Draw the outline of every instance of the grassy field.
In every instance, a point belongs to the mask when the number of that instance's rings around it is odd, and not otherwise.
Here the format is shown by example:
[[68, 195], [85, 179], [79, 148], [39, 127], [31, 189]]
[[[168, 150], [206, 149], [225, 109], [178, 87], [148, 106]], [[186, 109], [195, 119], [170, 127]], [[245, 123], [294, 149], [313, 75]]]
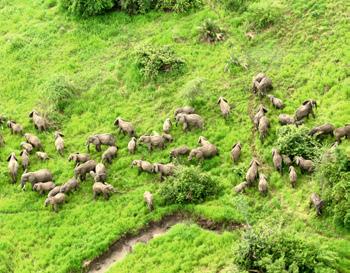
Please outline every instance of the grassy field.
[[[350, 122], [349, 64], [350, 60], [348, 23], [349, 7], [346, 1], [336, 0], [302, 1], [280, 1], [282, 15], [275, 24], [257, 33], [253, 41], [244, 36], [249, 29], [244, 14], [229, 13], [218, 7], [209, 7], [187, 14], [178, 14], [155, 12], [131, 17], [123, 13], [114, 12], [88, 19], [77, 19], [64, 14], [52, 1], [36, 0], [1, 0], [0, 5], [0, 99], [0, 113], [24, 125], [25, 131], [36, 133], [27, 115], [33, 109], [46, 110], [49, 89], [61, 82], [77, 90], [74, 98], [67, 103], [63, 113], [57, 116], [67, 147], [65, 156], [61, 157], [54, 151], [53, 132], [37, 133], [52, 159], [42, 164], [33, 155], [30, 170], [49, 167], [59, 185], [73, 176], [73, 164], [67, 161], [69, 152], [84, 151], [85, 138], [94, 133], [110, 132], [116, 135], [120, 149], [118, 157], [108, 169], [108, 181], [124, 193], [113, 195], [108, 202], [102, 200], [92, 201], [92, 179], [84, 183], [79, 191], [69, 196], [68, 202], [57, 215], [43, 205], [45, 198], [30, 190], [22, 191], [19, 186], [10, 184], [6, 159], [12, 151], [20, 153], [21, 136], [12, 136], [6, 127], [1, 130], [6, 142], [0, 153], [0, 272], [81, 272], [83, 261], [92, 259], [106, 250], [111, 243], [127, 232], [136, 231], [149, 222], [179, 209], [183, 209], [216, 221], [232, 221], [254, 223], [269, 221], [280, 224], [286, 229], [323, 246], [327, 246], [339, 254], [339, 259], [335, 265], [339, 272], [350, 272], [350, 233], [334, 225], [329, 217], [316, 218], [314, 211], [308, 209], [308, 199], [311, 192], [319, 189], [313, 176], [303, 176], [295, 190], [290, 187], [287, 174], [281, 175], [272, 169], [271, 149], [277, 138], [276, 131], [279, 127], [277, 117], [280, 111], [274, 110], [267, 99], [261, 100], [270, 110], [268, 114], [272, 124], [268, 139], [262, 144], [253, 130], [250, 116], [261, 102], [249, 92], [252, 77], [258, 72], [265, 71], [273, 81], [275, 95], [286, 102], [284, 113], [292, 114], [305, 99], [314, 98], [318, 103], [316, 118], [307, 120], [304, 126], [311, 127], [328, 121], [338, 127]], [[145, 272], [145, 266], [151, 269], [147, 272], [219, 272], [224, 268], [233, 272], [231, 248], [239, 239], [239, 233], [212, 234], [193, 226], [177, 225], [168, 234], [140, 247], [110, 272]], [[170, 149], [185, 144], [194, 148], [201, 134], [219, 147], [220, 156], [204, 162], [201, 167], [215, 177], [223, 188], [222, 193], [216, 198], [199, 205], [177, 206], [160, 206], [156, 195], [156, 209], [150, 214], [143, 202], [143, 191], [148, 190], [156, 192], [160, 185], [157, 177], [150, 174], [137, 175], [137, 170], [130, 168], [131, 161], [142, 157], [153, 162], [168, 162]], [[188, 104], [181, 92], [188, 82], [198, 78], [203, 79], [203, 93], [195, 101], [195, 108], [205, 119], [205, 130], [184, 134], [179, 126], [170, 131], [176, 140], [164, 150], [150, 153], [142, 146], [135, 155], [128, 155], [126, 148], [129, 138], [118, 134], [112, 122], [118, 115], [134, 123], [138, 134], [160, 132], [165, 118], [172, 117], [174, 108]], [[152, 81], [144, 80], [136, 67], [134, 53], [136, 48], [144, 44], [171, 45], [187, 65], [181, 74], [162, 75]], [[255, 188], [242, 195], [235, 195], [231, 188], [242, 181], [252, 155], [258, 155], [264, 165], [262, 169], [268, 176], [271, 191], [267, 197], [260, 196]], [[196, 28], [207, 18], [215, 19], [227, 32], [226, 41], [212, 45], [199, 42]], [[216, 103], [219, 96], [225, 96], [234, 106], [231, 117], [225, 122]], [[225, 65], [232, 54], [247, 61], [248, 69], [235, 68], [230, 72], [224, 72]], [[229, 155], [232, 144], [239, 140], [243, 145], [243, 153], [239, 164], [233, 167]], [[344, 141], [340, 148], [350, 154], [349, 141]], [[91, 155], [98, 161], [101, 155], [93, 149]], [[322, 144], [329, 147], [334, 140], [326, 139]]]

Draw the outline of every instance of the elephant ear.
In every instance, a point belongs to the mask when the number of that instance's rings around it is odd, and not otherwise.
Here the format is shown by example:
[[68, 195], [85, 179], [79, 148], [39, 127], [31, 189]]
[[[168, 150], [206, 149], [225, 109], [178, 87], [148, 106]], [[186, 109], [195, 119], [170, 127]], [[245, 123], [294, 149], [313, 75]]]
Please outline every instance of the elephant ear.
[[239, 143], [235, 143], [232, 147], [233, 150], [238, 144]]
[[34, 113], [34, 111], [32, 111], [29, 113], [29, 117], [32, 118]]
[[218, 105], [221, 101], [222, 99], [220, 96], [217, 102]]
[[310, 101], [311, 100], [307, 100], [303, 102], [302, 105], [305, 105], [309, 103]]
[[228, 103], [227, 99], [223, 98], [223, 101], [227, 103]]
[[262, 107], [262, 108], [265, 114], [266, 112], [267, 114], [268, 110], [266, 107]]
[[12, 159], [12, 154], [10, 154], [6, 160], [6, 161], [10, 161], [11, 157]]
[[117, 126], [119, 125], [119, 118], [118, 118], [114, 121], [114, 125]]
[[62, 137], [64, 137], [64, 134], [60, 132], [58, 132], [58, 135]]
[[23, 149], [20, 153], [20, 156], [22, 156], [24, 152], [24, 151]]

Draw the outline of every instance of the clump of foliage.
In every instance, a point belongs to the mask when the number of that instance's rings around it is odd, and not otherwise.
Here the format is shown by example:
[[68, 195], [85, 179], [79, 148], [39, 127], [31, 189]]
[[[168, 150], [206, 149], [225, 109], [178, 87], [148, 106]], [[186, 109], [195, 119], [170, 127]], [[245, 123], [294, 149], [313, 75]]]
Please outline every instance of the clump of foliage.
[[249, 1], [247, 0], [215, 0], [229, 11], [241, 12], [245, 11], [247, 7], [247, 5]]
[[243, 69], [246, 70], [248, 69], [248, 63], [246, 59], [239, 55], [235, 54], [232, 53], [226, 62], [224, 69], [225, 72], [232, 72]]
[[101, 14], [109, 10], [115, 6], [116, 2], [115, 0], [64, 0], [60, 0], [60, 6], [65, 9], [69, 12], [73, 14], [78, 15], [85, 17]]
[[165, 11], [173, 11], [179, 13], [187, 12], [191, 10], [196, 9], [202, 6], [203, 4], [202, 0], [158, 0], [157, 3], [156, 8]]
[[149, 79], [153, 79], [157, 77], [161, 73], [172, 71], [178, 71], [184, 66], [185, 62], [180, 58], [176, 54], [172, 48], [168, 46], [158, 47], [147, 45], [137, 50], [136, 54], [137, 60], [137, 64], [141, 72], [145, 78]]
[[163, 198], [166, 204], [175, 204], [200, 203], [206, 200], [210, 196], [216, 195], [219, 191], [219, 187], [214, 179], [207, 173], [203, 173], [199, 167], [195, 166], [182, 166], [177, 169], [174, 176], [167, 179], [167, 180], [163, 185], [160, 190], [160, 194]]
[[121, 0], [120, 2], [120, 6], [122, 10], [130, 14], [140, 14], [145, 13], [150, 10], [154, 6], [154, 2], [156, 2], [157, 1], [143, 0]]
[[342, 226], [350, 230], [350, 160], [346, 154], [338, 147], [335, 151], [327, 152], [322, 161], [317, 168], [317, 179], [322, 191], [322, 198], [327, 202], [326, 211], [333, 216], [334, 223]]
[[206, 19], [198, 29], [199, 37], [201, 41], [211, 43], [219, 42], [224, 40], [225, 36], [224, 30], [214, 21], [211, 19]]
[[276, 23], [282, 16], [282, 7], [271, 0], [265, 1], [266, 0], [259, 2], [255, 2], [249, 5], [247, 9], [246, 16], [248, 23], [248, 27], [253, 29], [260, 30], [264, 29]]
[[308, 129], [301, 127], [298, 128], [294, 126], [284, 126], [279, 129], [277, 133], [278, 137], [277, 142], [277, 146], [282, 154], [285, 154], [293, 157], [296, 156], [301, 156], [306, 159], [315, 159], [319, 157], [320, 153], [319, 149], [321, 145], [314, 138], [309, 135]]
[[182, 93], [182, 97], [186, 100], [189, 105], [194, 106], [194, 105], [197, 100], [203, 93], [203, 89], [202, 84], [203, 86], [204, 79], [200, 78], [196, 78], [196, 79], [189, 81], [183, 88]]
[[256, 272], [278, 273], [297, 272], [311, 273], [316, 272], [337, 272], [329, 266], [329, 262], [335, 259], [334, 254], [329, 251], [323, 250], [304, 240], [297, 237], [293, 234], [281, 230], [277, 228], [258, 227], [249, 229], [245, 233], [234, 251], [235, 263], [243, 269]]

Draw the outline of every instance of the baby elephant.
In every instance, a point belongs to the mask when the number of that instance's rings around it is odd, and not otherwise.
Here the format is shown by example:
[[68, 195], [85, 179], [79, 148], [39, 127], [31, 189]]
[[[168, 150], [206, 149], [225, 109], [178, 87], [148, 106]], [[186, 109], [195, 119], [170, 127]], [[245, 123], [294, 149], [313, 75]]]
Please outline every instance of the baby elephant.
[[61, 186], [56, 186], [48, 193], [48, 197], [52, 197], [56, 195], [61, 192]]
[[116, 141], [114, 136], [110, 134], [107, 133], [103, 134], [99, 134], [93, 135], [87, 138], [86, 145], [89, 152], [90, 152], [90, 144], [94, 144], [95, 146], [96, 151], [100, 152], [101, 150], [101, 145], [114, 146], [116, 146]]
[[48, 120], [40, 115], [37, 111], [33, 110], [29, 115], [29, 116], [32, 120], [36, 129], [40, 131], [44, 131], [48, 129], [49, 128], [49, 124]]
[[183, 124], [183, 130], [185, 131], [195, 128], [203, 129], [204, 125], [204, 122], [202, 117], [197, 114], [185, 114], [181, 113], [176, 116], [176, 126], [179, 124]]
[[43, 150], [43, 148], [42, 144], [40, 140], [37, 136], [34, 135], [29, 133], [25, 133], [24, 136], [27, 142], [27, 143], [31, 144], [34, 148], [41, 150]]
[[60, 132], [56, 131], [54, 135], [55, 139], [55, 147], [57, 152], [62, 156], [63, 156], [64, 150], [64, 138], [63, 140], [64, 135]]
[[259, 174], [259, 178], [258, 189], [261, 194], [266, 195], [268, 191], [268, 185], [266, 176], [263, 174]]
[[22, 163], [22, 167], [24, 171], [28, 169], [29, 163], [30, 163], [29, 154], [26, 150], [22, 150], [20, 154]]
[[33, 172], [23, 173], [21, 179], [21, 185], [22, 189], [24, 189], [26, 182], [30, 182], [32, 185], [32, 190], [34, 185], [35, 184], [41, 182], [46, 182], [53, 181], [53, 177], [51, 172], [49, 170], [45, 169], [43, 169]]
[[219, 104], [221, 112], [224, 118], [227, 119], [230, 112], [230, 106], [227, 100], [223, 97], [219, 97], [217, 104]]
[[33, 149], [34, 149], [32, 145], [26, 142], [21, 142], [20, 145], [21, 148], [25, 150], [29, 153], [31, 153]]
[[274, 95], [267, 95], [267, 96], [270, 100], [273, 106], [277, 109], [282, 109], [284, 108], [284, 104], [282, 100], [273, 96]]
[[299, 107], [295, 113], [295, 118], [294, 116], [295, 121], [299, 121], [310, 115], [311, 114], [315, 119], [315, 115], [313, 109], [315, 106], [317, 109], [317, 104], [315, 100], [307, 100], [303, 102], [302, 106]]
[[175, 165], [171, 163], [165, 164], [155, 163], [154, 166], [154, 172], [160, 174], [160, 181], [163, 181], [163, 178], [167, 176], [170, 176], [174, 174], [175, 166]]
[[13, 151], [7, 159], [8, 163], [9, 176], [10, 175], [12, 183], [16, 183], [18, 170], [19, 166], [17, 159], [17, 158], [14, 152]]
[[183, 106], [185, 107], [178, 108], [175, 110], [174, 114], [175, 118], [178, 114], [182, 113], [185, 114], [193, 114], [195, 113], [195, 109], [189, 106]]
[[285, 166], [290, 166], [292, 165], [292, 161], [288, 155], [283, 154], [281, 155], [282, 157], [283, 164], [287, 165]]
[[182, 147], [174, 148], [170, 153], [170, 159], [176, 158], [180, 156], [189, 155], [190, 151], [191, 151], [189, 147], [185, 146], [180, 146]]
[[344, 137], [348, 139], [350, 139], [350, 124], [345, 125], [344, 127], [338, 128], [334, 130], [334, 135], [335, 137], [337, 142], [340, 143], [341, 143], [341, 139]]
[[154, 209], [153, 202], [153, 196], [149, 191], [145, 191], [147, 192], [144, 192], [144, 200], [147, 205], [147, 206], [150, 212], [151, 211]]
[[262, 96], [266, 94], [266, 92], [273, 88], [271, 79], [270, 79], [263, 73], [259, 73], [253, 78], [252, 85], [253, 85], [252, 87], [253, 93], [257, 94], [260, 96]]
[[82, 181], [85, 181], [86, 179], [86, 174], [90, 173], [91, 171], [95, 171], [96, 165], [97, 165], [96, 161], [92, 160], [90, 160], [78, 166], [74, 169], [74, 176], [77, 180], [78, 178]]
[[256, 129], [258, 129], [260, 120], [268, 111], [269, 110], [262, 105], [259, 105], [259, 107], [257, 113], [254, 115], [253, 120], [254, 125]]
[[164, 121], [163, 126], [163, 132], [167, 134], [169, 134], [170, 131], [172, 126], [172, 122], [171, 122], [170, 118], [168, 118]]
[[131, 166], [134, 167], [134, 166], [138, 167], [138, 174], [142, 173], [140, 172], [145, 172], [152, 173], [154, 172], [154, 168], [153, 164], [147, 161], [139, 160], [133, 160]]
[[272, 153], [273, 161], [274, 166], [277, 171], [282, 172], [282, 165], [283, 159], [281, 155], [277, 149], [272, 149]]
[[58, 207], [60, 204], [64, 204], [66, 201], [66, 195], [63, 193], [59, 193], [51, 197], [48, 197], [45, 201], [45, 207], [49, 205], [52, 205], [53, 210], [56, 212], [58, 212]]
[[102, 155], [102, 161], [111, 164], [113, 159], [117, 156], [118, 147], [114, 146], [110, 146]]
[[292, 166], [290, 166], [289, 169], [289, 176], [290, 182], [292, 186], [292, 188], [295, 188], [297, 179], [297, 174], [294, 167]]
[[164, 149], [165, 145], [165, 139], [163, 136], [155, 135], [144, 135], [139, 138], [139, 142], [144, 144], [148, 146], [149, 151], [151, 151], [155, 148], [157, 148]]
[[76, 152], [78, 153], [70, 154], [69, 158], [68, 156], [68, 161], [74, 161], [76, 162], [76, 166], [77, 166], [82, 163], [84, 163], [90, 160], [90, 156], [87, 154]]
[[134, 154], [136, 152], [137, 148], [137, 139], [134, 137], [132, 137], [128, 144], [128, 150], [130, 154]]
[[43, 152], [36, 152], [36, 157], [37, 155], [38, 159], [44, 161], [49, 159], [49, 157], [47, 153]]
[[59, 190], [61, 193], [65, 193], [67, 194], [73, 191], [73, 190], [76, 191], [79, 187], [80, 186], [78, 180], [75, 178], [70, 178], [66, 183], [61, 186]]
[[188, 158], [189, 161], [195, 158], [202, 161], [202, 160], [213, 157], [217, 155], [218, 155], [218, 151], [217, 147], [213, 144], [212, 144], [205, 138], [201, 136], [200, 135], [198, 142], [202, 146], [191, 150], [191, 151]]
[[309, 207], [311, 208], [312, 204], [316, 209], [316, 212], [319, 217], [322, 213], [322, 210], [324, 206], [324, 202], [317, 193], [312, 193], [310, 197], [310, 202]]
[[57, 186], [51, 181], [47, 182], [41, 182], [37, 183], [33, 186], [33, 190], [39, 192], [40, 195], [41, 193], [41, 195], [45, 193], [46, 192], [48, 192], [55, 188]]
[[114, 121], [114, 125], [118, 127], [119, 128], [119, 132], [122, 132], [124, 135], [127, 134], [131, 137], [136, 136], [135, 130], [132, 124], [131, 123], [126, 121], [119, 117]]
[[260, 162], [257, 159], [253, 158], [251, 162], [248, 170], [246, 174], [246, 179], [247, 183], [249, 186], [257, 179], [258, 173], [258, 166], [260, 166]]
[[296, 164], [300, 167], [303, 172], [305, 172], [310, 173], [314, 171], [314, 165], [312, 161], [311, 160], [307, 160], [300, 156], [296, 156], [295, 159]]
[[14, 121], [11, 120], [7, 122], [7, 127], [10, 128], [11, 134], [17, 134], [22, 135], [23, 133], [23, 127], [19, 124], [18, 124]]
[[325, 124], [315, 127], [311, 130], [310, 130], [309, 134], [312, 136], [316, 136], [317, 137], [325, 135], [329, 135], [333, 136], [333, 132], [335, 128], [332, 124], [326, 123], [328, 124]]
[[100, 182], [104, 183], [106, 181], [107, 177], [107, 172], [106, 168], [103, 163], [99, 163], [96, 165], [95, 172], [90, 170], [90, 175], [94, 178], [94, 182]]
[[248, 183], [245, 181], [241, 183], [236, 186], [235, 187], [234, 189], [236, 193], [240, 193], [244, 191], [248, 186]]
[[242, 146], [240, 142], [238, 142], [232, 146], [231, 154], [231, 158], [234, 163], [236, 163], [239, 159], [241, 152]]
[[98, 195], [102, 194], [106, 200], [108, 200], [110, 196], [110, 194], [116, 192], [116, 191], [112, 185], [108, 184], [104, 184], [100, 182], [95, 182], [93, 185], [93, 198], [96, 199]]

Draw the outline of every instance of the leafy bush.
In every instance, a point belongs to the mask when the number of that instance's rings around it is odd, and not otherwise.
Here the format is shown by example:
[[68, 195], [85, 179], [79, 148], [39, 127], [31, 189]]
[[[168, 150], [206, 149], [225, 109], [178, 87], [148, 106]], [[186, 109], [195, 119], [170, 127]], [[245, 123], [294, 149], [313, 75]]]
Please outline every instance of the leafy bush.
[[168, 46], [158, 47], [154, 47], [149, 45], [141, 48], [136, 52], [137, 60], [137, 64], [140, 70], [144, 77], [149, 79], [156, 78], [159, 73], [179, 70], [186, 63], [182, 59], [177, 56], [173, 50], [173, 49]]
[[60, 6], [67, 10], [69, 12], [73, 14], [78, 15], [85, 17], [91, 16], [104, 13], [105, 11], [109, 10], [115, 6], [116, 2], [115, 0], [60, 0]]
[[211, 19], [206, 19], [198, 29], [200, 40], [204, 42], [213, 43], [224, 40], [224, 31], [218, 26], [216, 22]]
[[350, 161], [345, 152], [338, 148], [334, 151], [329, 152], [328, 156], [324, 158], [317, 168], [317, 179], [322, 191], [322, 198], [327, 202], [326, 211], [333, 216], [334, 223], [343, 226], [350, 230]]
[[320, 147], [319, 143], [312, 137], [308, 134], [309, 132], [307, 128], [301, 127], [298, 128], [294, 126], [284, 126], [278, 129], [278, 133], [277, 146], [282, 153], [293, 157], [296, 156], [301, 156], [307, 159], [315, 159], [319, 157], [320, 153], [319, 149]]
[[276, 228], [270, 229], [266, 227], [257, 227], [247, 230], [244, 234], [238, 245], [234, 251], [235, 263], [243, 269], [256, 272], [278, 273], [297, 272], [309, 273], [318, 272], [337, 272], [333, 269], [327, 263], [335, 259], [334, 254], [328, 251], [322, 250], [314, 245], [298, 238], [293, 234], [288, 233]]
[[228, 10], [231, 11], [242, 12], [246, 10], [247, 6], [248, 0], [216, 0], [216, 1]]
[[270, 0], [267, 1], [263, 0], [265, 1], [257, 2], [253, 3], [248, 6], [247, 12], [246, 14], [249, 26], [249, 28], [254, 28], [252, 29], [260, 30], [266, 28], [271, 25], [272, 25], [278, 21], [282, 16], [282, 8], [281, 6], [276, 4], [275, 2]]
[[145, 13], [150, 10], [154, 6], [154, 2], [156, 2], [157, 1], [145, 0], [120, 0], [120, 5], [122, 10], [130, 14], [140, 14]]
[[198, 98], [203, 94], [203, 90], [202, 86], [204, 79], [200, 78], [196, 78], [196, 79], [189, 81], [184, 87], [182, 91], [182, 97], [186, 100], [188, 104], [194, 106], [195, 103]]
[[168, 11], [173, 11], [179, 13], [187, 12], [193, 9], [194, 9], [198, 8], [202, 6], [202, 0], [158, 0], [157, 3], [156, 8], [161, 10]]
[[248, 69], [248, 62], [246, 58], [245, 58], [241, 55], [231, 54], [229, 58], [226, 62], [224, 70], [226, 72], [233, 72], [238, 71], [243, 69], [246, 70]]
[[210, 175], [202, 172], [199, 167], [192, 166], [188, 167], [183, 166], [178, 168], [175, 173], [174, 177], [169, 177], [160, 189], [160, 194], [163, 198], [165, 203], [168, 204], [179, 203], [177, 204], [196, 203], [200, 203], [204, 201], [208, 197], [217, 194], [219, 190], [218, 184], [214, 181]]

